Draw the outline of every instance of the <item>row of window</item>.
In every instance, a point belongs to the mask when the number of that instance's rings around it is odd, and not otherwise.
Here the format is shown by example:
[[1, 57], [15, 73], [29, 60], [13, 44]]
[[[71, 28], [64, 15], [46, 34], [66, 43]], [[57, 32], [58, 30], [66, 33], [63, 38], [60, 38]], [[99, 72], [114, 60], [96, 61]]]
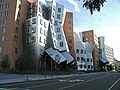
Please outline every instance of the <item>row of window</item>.
[[[0, 4], [0, 10], [4, 9], [3, 8], [3, 4]], [[9, 8], [9, 4], [7, 3], [5, 8]]]
[[[8, 11], [5, 11], [4, 16], [8, 16]], [[0, 17], [2, 17], [3, 13], [4, 12], [0, 12]]]
[[8, 2], [10, 0], [0, 0], [2, 2], [7, 1]]
[[[88, 36], [88, 34], [91, 35], [93, 34], [90, 33], [86, 33], [85, 35]], [[84, 34], [82, 35], [84, 36]]]
[[90, 66], [91, 66], [91, 69], [93, 69], [93, 65], [86, 65], [82, 65], [82, 64], [78, 66], [81, 68], [86, 68], [86, 66], [88, 67], [89, 70], [90, 68]]
[[[4, 19], [3, 22], [3, 24], [7, 24], [7, 19]], [[2, 23], [1, 19], [0, 21], [0, 25]]]
[[[18, 51], [18, 48], [15, 48], [15, 52], [17, 55]], [[2, 52], [2, 47], [0, 45], [0, 55]]]
[[36, 32], [36, 27], [33, 27], [31, 31], [31, 29], [27, 29], [26, 34], [31, 34]]
[[[86, 54], [86, 50], [81, 49], [81, 55], [82, 54], [84, 54], [82, 53]], [[80, 51], [79, 49], [76, 49], [76, 53], [79, 53]]]
[[33, 37], [29, 37], [26, 39], [26, 43], [32, 43], [36, 41], [36, 37], [34, 35]]
[[[87, 62], [92, 62], [94, 60], [87, 58]], [[81, 57], [81, 62], [85, 62], [85, 61], [84, 57]], [[80, 57], [77, 57], [77, 61], [80, 61]]]

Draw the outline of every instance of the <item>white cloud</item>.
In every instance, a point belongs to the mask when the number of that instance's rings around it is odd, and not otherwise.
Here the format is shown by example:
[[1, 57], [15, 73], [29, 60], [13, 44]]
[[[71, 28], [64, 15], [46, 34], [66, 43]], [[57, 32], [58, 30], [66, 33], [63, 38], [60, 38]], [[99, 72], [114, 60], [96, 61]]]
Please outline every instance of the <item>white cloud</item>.
[[74, 5], [74, 8], [76, 12], [80, 12], [80, 8], [78, 7], [78, 3], [76, 1], [72, 0], [67, 0], [68, 2]]
[[120, 61], [120, 54], [119, 56], [120, 52], [120, 39], [119, 41], [120, 37], [120, 26], [111, 26], [103, 28], [102, 28], [98, 30], [95, 31], [98, 36], [105, 36], [105, 44], [113, 48], [114, 52], [114, 57]]

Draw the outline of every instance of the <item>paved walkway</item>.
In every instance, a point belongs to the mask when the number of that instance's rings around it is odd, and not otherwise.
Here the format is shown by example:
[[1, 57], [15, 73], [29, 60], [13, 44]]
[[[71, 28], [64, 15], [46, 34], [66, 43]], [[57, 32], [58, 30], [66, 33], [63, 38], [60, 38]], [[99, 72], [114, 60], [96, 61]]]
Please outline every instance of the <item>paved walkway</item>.
[[[0, 84], [14, 83], [19, 82], [23, 82], [29, 80], [27, 81], [41, 80], [49, 79], [58, 78], [70, 77], [80, 75], [89, 75], [85, 73], [83, 74], [78, 74], [64, 75], [57, 75], [59, 76], [55, 75], [50, 76], [52, 75], [45, 75], [47, 76], [43, 75], [26, 75], [12, 74], [0, 74]], [[91, 74], [97, 74], [95, 73], [88, 73]], [[100, 72], [98, 73], [102, 73], [104, 72]]]

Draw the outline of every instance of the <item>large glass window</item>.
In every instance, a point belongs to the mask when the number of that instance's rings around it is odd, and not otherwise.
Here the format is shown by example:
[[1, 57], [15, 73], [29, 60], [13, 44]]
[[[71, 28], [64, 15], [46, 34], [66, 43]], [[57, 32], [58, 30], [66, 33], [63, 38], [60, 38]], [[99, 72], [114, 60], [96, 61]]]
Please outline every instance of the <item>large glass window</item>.
[[4, 26], [2, 29], [3, 34], [6, 30], [6, 28]]
[[61, 12], [61, 8], [58, 8], [58, 12]]
[[7, 24], [7, 19], [4, 19], [4, 24]]
[[3, 9], [3, 4], [1, 4], [0, 7], [0, 9]]
[[5, 16], [8, 16], [8, 11], [5, 11]]
[[2, 3], [4, 0], [1, 0]]
[[69, 14], [68, 19], [71, 19], [71, 16]]
[[7, 8], [9, 8], [9, 4], [7, 2], [6, 7]]
[[57, 14], [57, 19], [60, 19], [60, 14]]
[[77, 61], [79, 61], [79, 57], [77, 57]]
[[60, 42], [60, 47], [63, 47], [63, 42]]
[[68, 21], [68, 24], [71, 25], [71, 21]]
[[76, 49], [76, 53], [79, 53], [79, 49]]
[[2, 43], [5, 39], [5, 36], [2, 36], [1, 39]]
[[67, 34], [69, 35], [67, 36], [72, 37], [72, 34], [70, 33]]
[[69, 46], [69, 50], [72, 50], [72, 46]]
[[68, 30], [71, 31], [71, 27], [69, 27]]
[[0, 45], [0, 53], [2, 53], [2, 47]]
[[57, 32], [60, 32], [60, 27], [57, 27]]
[[2, 17], [2, 12], [0, 12], [0, 17]]
[[17, 18], [17, 23], [19, 26], [19, 20]]
[[58, 34], [58, 39], [61, 40], [61, 34]]
[[18, 48], [15, 48], [15, 52], [17, 55], [18, 51]]
[[16, 28], [16, 33], [18, 33], [18, 29], [19, 30], [17, 26]]
[[72, 43], [72, 41], [73, 40], [69, 39], [69, 43]]

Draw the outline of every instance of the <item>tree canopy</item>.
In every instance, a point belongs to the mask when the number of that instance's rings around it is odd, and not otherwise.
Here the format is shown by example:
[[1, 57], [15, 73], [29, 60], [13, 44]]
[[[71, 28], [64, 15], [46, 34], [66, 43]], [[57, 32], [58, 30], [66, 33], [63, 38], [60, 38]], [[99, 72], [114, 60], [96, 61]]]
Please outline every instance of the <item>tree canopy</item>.
[[[83, 7], [85, 7], [85, 8], [90, 10], [90, 13], [93, 14], [93, 11], [97, 10], [99, 12], [102, 5], [103, 8], [103, 4], [108, 1], [104, 0], [83, 0]], [[80, 1], [81, 0], [79, 0], [79, 1]]]

